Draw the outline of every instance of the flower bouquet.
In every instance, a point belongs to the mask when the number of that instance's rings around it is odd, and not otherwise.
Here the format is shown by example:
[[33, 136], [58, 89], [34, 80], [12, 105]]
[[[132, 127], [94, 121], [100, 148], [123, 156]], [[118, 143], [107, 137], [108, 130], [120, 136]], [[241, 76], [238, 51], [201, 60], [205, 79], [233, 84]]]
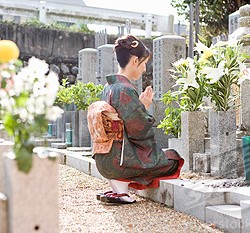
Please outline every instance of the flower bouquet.
[[[44, 135], [48, 128], [48, 121], [54, 121], [63, 114], [63, 110], [57, 106], [54, 106], [54, 102], [56, 98], [59, 87], [58, 76], [54, 73], [49, 71], [49, 67], [46, 62], [34, 57], [30, 58], [25, 66], [22, 61], [18, 60], [16, 55], [6, 60], [1, 58], [3, 54], [1, 52], [1, 40], [0, 43], [0, 68], [0, 116], [6, 131], [13, 139], [14, 143], [14, 152], [19, 170], [28, 173], [32, 166], [32, 156], [34, 147], [35, 147], [33, 139]], [[9, 50], [16, 50], [16, 48], [12, 46]]]

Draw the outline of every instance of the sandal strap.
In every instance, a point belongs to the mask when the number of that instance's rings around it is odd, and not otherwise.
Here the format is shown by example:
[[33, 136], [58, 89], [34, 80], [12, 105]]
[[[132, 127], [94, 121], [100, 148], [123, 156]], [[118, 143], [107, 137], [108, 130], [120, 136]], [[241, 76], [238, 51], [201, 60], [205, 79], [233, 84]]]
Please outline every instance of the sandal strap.
[[128, 197], [130, 196], [126, 193], [116, 194], [117, 193], [113, 194], [110, 196], [115, 198], [124, 197], [126, 196]]

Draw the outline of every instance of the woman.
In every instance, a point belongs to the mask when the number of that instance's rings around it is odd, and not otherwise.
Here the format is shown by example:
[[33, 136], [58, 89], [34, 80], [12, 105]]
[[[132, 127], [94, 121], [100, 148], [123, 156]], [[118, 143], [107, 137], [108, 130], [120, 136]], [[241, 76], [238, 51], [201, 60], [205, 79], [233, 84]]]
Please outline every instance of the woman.
[[[137, 38], [131, 35], [127, 35], [117, 39], [115, 43], [115, 50], [116, 56], [119, 66], [119, 70], [117, 74], [107, 76], [107, 82], [102, 93], [102, 101], [98, 103], [102, 103], [105, 101], [111, 105], [117, 113], [123, 124], [123, 135], [120, 139], [116, 137], [112, 142], [106, 141], [102, 146], [107, 149], [104, 153], [93, 152], [97, 168], [102, 176], [107, 178], [112, 190], [101, 195], [97, 195], [98, 199], [105, 202], [113, 203], [130, 204], [136, 202], [128, 194], [128, 187], [132, 187], [138, 189], [143, 189], [151, 187], [158, 187], [160, 179], [178, 178], [183, 161], [176, 151], [170, 149], [164, 152], [157, 144], [152, 127], [155, 121], [154, 117], [149, 114], [148, 110], [152, 102], [154, 95], [152, 88], [149, 85], [140, 96], [132, 82], [139, 79], [146, 70], [146, 64], [150, 58], [151, 54], [147, 47]], [[96, 111], [98, 107], [94, 105], [88, 112]], [[90, 129], [91, 136], [97, 133], [92, 129]], [[117, 126], [113, 129], [120, 129]], [[94, 144], [99, 140], [94, 140]]]

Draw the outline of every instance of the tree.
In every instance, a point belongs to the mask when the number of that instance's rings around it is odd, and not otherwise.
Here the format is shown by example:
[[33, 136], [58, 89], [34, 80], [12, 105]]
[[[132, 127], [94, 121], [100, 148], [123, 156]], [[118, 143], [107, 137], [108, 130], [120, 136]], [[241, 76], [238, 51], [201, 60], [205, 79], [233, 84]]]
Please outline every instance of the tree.
[[[217, 36], [224, 33], [228, 33], [228, 18], [230, 14], [238, 10], [242, 6], [246, 4], [248, 0], [199, 0], [200, 8], [200, 19], [201, 33], [203, 37], [210, 41], [213, 36]], [[195, 4], [196, 0], [172, 0], [171, 4], [177, 11], [178, 15], [185, 15], [186, 20], [189, 20], [189, 4], [191, 3]]]

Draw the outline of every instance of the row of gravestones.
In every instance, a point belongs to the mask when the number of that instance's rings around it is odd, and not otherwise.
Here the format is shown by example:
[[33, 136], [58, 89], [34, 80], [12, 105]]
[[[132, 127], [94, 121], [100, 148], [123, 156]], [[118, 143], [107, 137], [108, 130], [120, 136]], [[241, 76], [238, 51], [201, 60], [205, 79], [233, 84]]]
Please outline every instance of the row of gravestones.
[[[188, 115], [192, 113], [185, 113], [182, 120], [182, 133], [180, 139], [169, 145], [169, 136], [164, 134], [162, 130], [156, 128], [162, 118], [164, 118], [165, 105], [161, 101], [162, 96], [174, 85], [175, 81], [170, 74], [171, 64], [181, 58], [186, 57], [186, 44], [184, 38], [176, 35], [164, 35], [153, 40], [153, 87], [155, 94], [154, 102], [149, 112], [156, 117], [156, 121], [154, 127], [156, 138], [161, 147], [166, 148], [170, 146], [178, 150], [185, 161], [184, 171], [200, 171], [193, 165], [202, 163], [196, 161], [202, 161], [209, 169], [205, 170], [213, 175], [220, 176], [234, 177], [242, 174], [242, 165], [237, 162], [242, 156], [240, 150], [240, 143], [236, 138], [236, 121], [234, 116], [228, 118], [228, 122], [218, 122], [218, 118], [210, 118], [209, 123], [211, 137], [209, 141], [210, 153], [206, 153], [205, 148], [205, 132], [203, 129], [204, 120], [201, 120], [200, 126], [198, 126], [199, 119], [194, 120]], [[112, 44], [105, 44], [96, 49], [88, 48], [79, 51], [79, 66], [78, 81], [83, 82], [92, 82], [98, 84], [105, 84], [105, 76], [112, 73], [116, 73], [117, 69], [117, 65]], [[56, 137], [61, 137], [65, 142], [65, 123], [71, 123], [72, 131], [72, 146], [91, 146], [91, 140], [88, 132], [86, 116], [86, 112], [72, 111], [64, 113], [64, 117], [56, 122], [57, 126], [55, 131]], [[241, 93], [240, 122], [248, 131], [250, 128], [250, 105], [249, 107], [250, 84], [246, 82], [241, 87]], [[249, 5], [245, 5], [240, 11], [239, 26], [245, 30], [249, 30]], [[135, 84], [140, 92], [143, 89], [141, 80]], [[244, 48], [249, 54], [250, 48], [247, 42]], [[229, 169], [235, 172], [224, 172]], [[236, 166], [240, 169], [230, 169]], [[237, 29], [232, 35], [236, 35]], [[195, 154], [200, 153], [205, 156]], [[215, 125], [219, 127], [212, 127]]]

